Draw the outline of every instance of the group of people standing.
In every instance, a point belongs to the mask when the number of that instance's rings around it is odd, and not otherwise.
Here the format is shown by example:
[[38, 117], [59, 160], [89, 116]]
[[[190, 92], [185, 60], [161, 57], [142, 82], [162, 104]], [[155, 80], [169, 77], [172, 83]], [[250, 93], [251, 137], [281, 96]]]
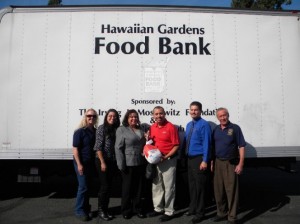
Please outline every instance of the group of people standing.
[[[157, 105], [153, 110], [153, 116], [155, 123], [147, 130], [141, 125], [137, 111], [133, 109], [127, 111], [121, 124], [118, 112], [113, 109], [108, 110], [105, 115], [103, 124], [98, 127], [98, 113], [93, 109], [87, 110], [78, 129], [74, 132], [73, 143], [74, 166], [78, 181], [78, 188], [75, 209], [76, 216], [83, 221], [89, 220], [90, 205], [89, 200], [89, 192], [94, 164], [99, 176], [100, 186], [98, 197], [98, 217], [107, 221], [113, 219], [113, 215], [108, 212], [110, 193], [112, 186], [112, 179], [120, 169], [122, 177], [122, 187], [121, 210], [124, 219], [129, 219], [135, 214], [140, 218], [147, 218], [142, 202], [146, 163], [143, 150], [147, 140], [152, 140], [154, 146], [159, 149], [162, 155], [160, 162], [155, 165], [156, 174], [152, 182], [152, 191], [153, 211], [148, 213], [148, 217], [160, 216], [158, 221], [165, 222], [174, 218], [174, 207], [176, 184], [177, 153], [179, 149], [180, 142], [178, 130], [172, 123], [167, 120], [164, 108]], [[215, 222], [227, 219], [229, 223], [236, 223], [236, 216], [238, 200], [238, 175], [243, 171], [245, 139], [239, 126], [230, 122], [228, 110], [224, 108], [217, 109], [217, 117], [220, 123], [212, 131], [208, 122], [201, 118], [202, 106], [200, 102], [195, 101], [190, 104], [190, 113], [192, 121], [187, 124], [184, 142], [186, 159], [188, 164], [188, 179], [190, 199], [190, 204], [185, 216], [193, 216], [191, 223], [199, 223], [204, 220], [205, 202], [208, 178], [209, 172], [213, 171], [214, 190], [217, 208], [217, 215], [211, 220]]]

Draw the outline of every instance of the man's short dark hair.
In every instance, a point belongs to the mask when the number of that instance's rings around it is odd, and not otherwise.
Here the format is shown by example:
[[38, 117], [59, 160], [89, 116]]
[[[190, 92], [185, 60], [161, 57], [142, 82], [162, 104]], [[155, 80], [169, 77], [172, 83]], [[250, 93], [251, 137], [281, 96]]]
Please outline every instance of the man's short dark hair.
[[163, 111], [164, 114], [166, 114], [164, 108], [161, 106], [155, 106], [152, 112], [154, 113], [154, 110], [158, 109]]
[[202, 111], [202, 104], [201, 103], [197, 101], [193, 101], [190, 105], [190, 107], [193, 106], [197, 106], [200, 111]]

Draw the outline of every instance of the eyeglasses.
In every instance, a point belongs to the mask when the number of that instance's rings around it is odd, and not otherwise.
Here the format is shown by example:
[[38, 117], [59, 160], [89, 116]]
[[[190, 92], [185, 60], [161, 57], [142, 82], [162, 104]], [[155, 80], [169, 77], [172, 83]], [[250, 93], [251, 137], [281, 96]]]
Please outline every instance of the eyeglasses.
[[86, 115], [86, 117], [91, 118], [96, 118], [98, 116], [96, 115]]

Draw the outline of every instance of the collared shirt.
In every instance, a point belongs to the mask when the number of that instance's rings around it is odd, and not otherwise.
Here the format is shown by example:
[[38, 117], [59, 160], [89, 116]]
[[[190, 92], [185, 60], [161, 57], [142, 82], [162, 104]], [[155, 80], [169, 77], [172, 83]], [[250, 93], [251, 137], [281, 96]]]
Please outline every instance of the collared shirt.
[[[190, 141], [189, 142], [188, 146], [187, 151], [188, 156], [194, 156], [203, 155], [203, 161], [208, 162], [210, 158], [211, 137], [211, 130], [210, 126], [208, 122], [202, 118], [198, 118], [200, 119], [194, 120], [192, 121], [187, 124], [186, 129], [185, 139]], [[191, 130], [192, 130], [192, 132], [189, 140], [189, 135]]]
[[150, 137], [153, 141], [155, 146], [160, 150], [162, 154], [166, 155], [167, 154], [172, 150], [174, 146], [179, 145], [179, 136], [177, 128], [171, 123], [167, 121], [161, 126], [157, 126], [159, 125], [155, 122], [150, 128]]
[[93, 149], [95, 142], [95, 134], [96, 130], [94, 127], [92, 130], [89, 128], [79, 128], [74, 132], [73, 139], [73, 147], [79, 148], [78, 149], [78, 151], [80, 159], [83, 162], [87, 162], [94, 158], [94, 153]]
[[216, 126], [213, 132], [213, 144], [215, 155], [217, 158], [230, 159], [237, 158], [239, 157], [239, 153], [238, 149], [241, 147], [245, 147], [246, 143], [242, 132], [240, 127], [237, 125], [230, 122], [229, 122], [226, 127], [222, 130], [220, 125]]

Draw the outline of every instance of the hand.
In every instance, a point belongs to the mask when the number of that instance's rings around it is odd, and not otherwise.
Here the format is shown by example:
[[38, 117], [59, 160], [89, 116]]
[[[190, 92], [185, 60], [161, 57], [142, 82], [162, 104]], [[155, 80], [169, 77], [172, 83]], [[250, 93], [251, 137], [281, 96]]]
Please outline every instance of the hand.
[[167, 155], [163, 155], [161, 158], [161, 161], [159, 162], [162, 162], [166, 160], [169, 160], [171, 158]]
[[205, 171], [207, 168], [207, 163], [203, 161], [202, 161], [200, 165], [200, 170]]
[[243, 169], [243, 165], [242, 164], [238, 164], [235, 168], [235, 173], [239, 175], [242, 174]]
[[144, 135], [144, 136], [147, 142], [149, 139], [149, 129]]
[[102, 162], [101, 165], [101, 170], [102, 172], [106, 172], [107, 168], [106, 164], [104, 163], [106, 162]]
[[80, 176], [83, 175], [84, 168], [83, 167], [80, 163], [79, 165], [77, 165], [78, 172]]
[[164, 157], [163, 155], [160, 159], [160, 163], [162, 163], [164, 161]]
[[211, 172], [214, 172], [214, 163], [215, 162], [211, 161], [211, 168], [210, 166]]

